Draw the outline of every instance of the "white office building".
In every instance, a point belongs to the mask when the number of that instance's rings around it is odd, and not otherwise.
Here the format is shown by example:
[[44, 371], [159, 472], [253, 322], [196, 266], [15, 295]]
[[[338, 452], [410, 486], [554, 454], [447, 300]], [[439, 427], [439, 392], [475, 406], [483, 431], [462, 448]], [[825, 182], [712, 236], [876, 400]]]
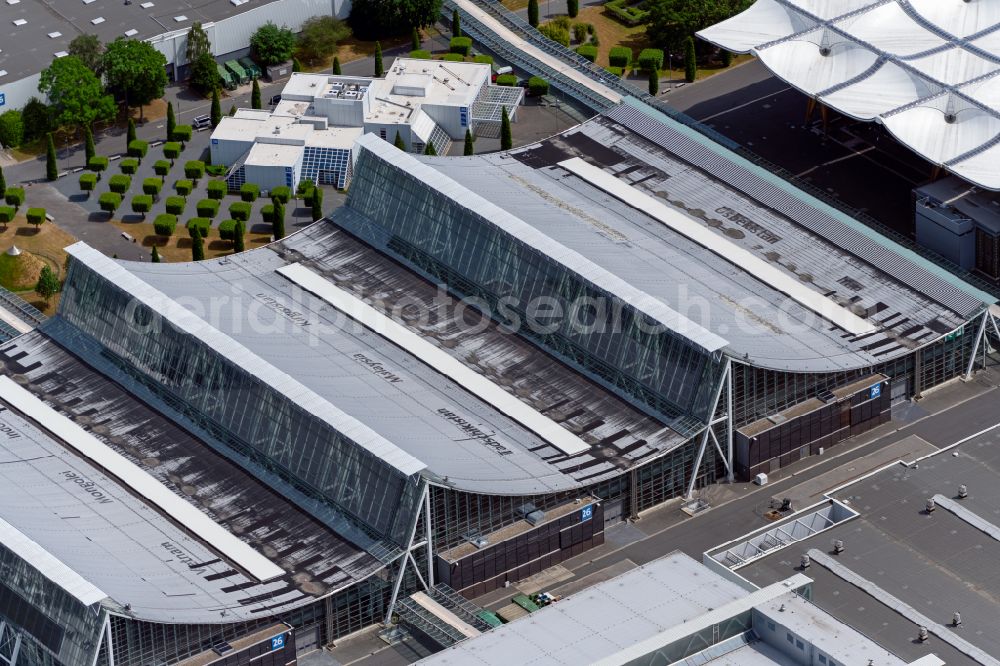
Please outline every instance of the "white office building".
[[235, 116], [224, 118], [211, 136], [212, 163], [231, 167], [226, 180], [232, 190], [247, 182], [257, 183], [264, 191], [279, 185], [296, 186], [303, 178], [343, 188], [350, 182], [351, 146], [362, 133], [374, 133], [392, 143], [399, 137], [408, 151], [423, 154], [431, 144], [436, 154], [446, 154], [454, 141], [463, 141], [466, 131], [496, 135], [504, 106], [513, 121], [524, 89], [492, 85], [490, 64], [406, 59], [396, 59], [384, 78], [374, 78], [295, 73], [286, 85], [273, 112], [241, 109]]

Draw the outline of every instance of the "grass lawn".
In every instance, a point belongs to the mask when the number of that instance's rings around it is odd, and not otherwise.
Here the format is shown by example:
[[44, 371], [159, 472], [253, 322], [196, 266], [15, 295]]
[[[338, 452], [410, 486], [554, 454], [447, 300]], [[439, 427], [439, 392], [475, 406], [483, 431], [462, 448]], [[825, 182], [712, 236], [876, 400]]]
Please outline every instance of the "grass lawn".
[[[62, 281], [65, 277], [64, 270], [66, 255], [64, 248], [74, 243], [77, 239], [53, 223], [44, 223], [38, 228], [28, 225], [23, 215], [19, 215], [6, 228], [0, 227], [0, 252], [5, 252], [12, 244], [36, 257], [51, 267]], [[49, 315], [53, 314], [58, 303], [58, 294], [48, 304], [30, 288], [23, 291], [15, 291], [24, 299], [40, 310]]]
[[[112, 220], [112, 224], [123, 231], [129, 233], [151, 253], [153, 245], [156, 245], [162, 262], [188, 262], [192, 260], [191, 250], [192, 244], [186, 228], [179, 223], [174, 235], [168, 238], [165, 244], [163, 237], [155, 235], [152, 222], [127, 223], [117, 220]], [[213, 228], [210, 232], [205, 244], [205, 257], [209, 259], [233, 253], [232, 242], [219, 239], [217, 229]], [[249, 250], [267, 244], [270, 240], [270, 236], [266, 234], [248, 232], [245, 237], [245, 248]]]

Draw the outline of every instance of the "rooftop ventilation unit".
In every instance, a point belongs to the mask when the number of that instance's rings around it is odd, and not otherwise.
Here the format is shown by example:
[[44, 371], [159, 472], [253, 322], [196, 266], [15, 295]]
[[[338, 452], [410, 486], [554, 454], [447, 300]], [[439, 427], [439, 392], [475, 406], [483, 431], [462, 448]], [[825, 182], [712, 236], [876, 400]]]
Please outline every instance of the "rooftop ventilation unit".
[[6, 0], [7, 4], [10, 5], [14, 5], [19, 4], [20, 0]]
[[50, 39], [54, 39], [62, 36], [62, 32], [54, 31], [56, 32], [51, 32], [47, 34]]
[[128, 29], [124, 34], [124, 36], [128, 37], [132, 37], [138, 34], [138, 30], [134, 29]]
[[12, 22], [14, 26], [20, 27], [28, 23], [25, 19], [17, 19], [13, 21]]
[[149, 9], [155, 6], [155, 3], [151, 2], [144, 2], [140, 4], [140, 7], [144, 9]]
[[91, 23], [94, 25], [98, 25], [104, 22], [106, 22], [105, 21], [104, 17], [97, 17], [93, 19], [92, 18]]
[[183, 22], [188, 20], [188, 16], [184, 15], [173, 16], [173, 20], [178, 23]]

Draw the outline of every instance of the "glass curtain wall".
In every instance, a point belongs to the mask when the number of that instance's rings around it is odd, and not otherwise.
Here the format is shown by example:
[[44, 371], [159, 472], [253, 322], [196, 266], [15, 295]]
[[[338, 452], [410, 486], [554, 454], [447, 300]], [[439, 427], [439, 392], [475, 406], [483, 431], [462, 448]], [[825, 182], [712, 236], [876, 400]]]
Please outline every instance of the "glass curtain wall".
[[[337, 215], [334, 219], [357, 235], [447, 285], [453, 291], [474, 300], [495, 319], [511, 327], [631, 401], [646, 406], [684, 432], [690, 432], [706, 421], [723, 366], [721, 354], [710, 354], [578, 274], [496, 226], [480, 214], [455, 202], [429, 184], [418, 180], [367, 150], [360, 152], [347, 206], [359, 215]], [[562, 315], [539, 317], [540, 308], [554, 308]]]
[[400, 546], [407, 538], [422, 494], [419, 474], [408, 478], [243, 368], [236, 366], [207, 344], [173, 326], [161, 316], [78, 261], [72, 261], [60, 308], [61, 319], [99, 342], [107, 352], [123, 360], [122, 368], [148, 379], [145, 383], [171, 405], [184, 404], [183, 413], [204, 431], [226, 433], [225, 443], [303, 489], [333, 505], [375, 534]]
[[16, 664], [31, 666], [91, 666], [99, 648], [106, 612], [99, 604], [87, 607], [0, 543], [0, 624], [5, 625], [0, 640], [0, 664], [12, 655], [4, 652], [4, 648], [11, 650], [17, 632], [20, 636]]

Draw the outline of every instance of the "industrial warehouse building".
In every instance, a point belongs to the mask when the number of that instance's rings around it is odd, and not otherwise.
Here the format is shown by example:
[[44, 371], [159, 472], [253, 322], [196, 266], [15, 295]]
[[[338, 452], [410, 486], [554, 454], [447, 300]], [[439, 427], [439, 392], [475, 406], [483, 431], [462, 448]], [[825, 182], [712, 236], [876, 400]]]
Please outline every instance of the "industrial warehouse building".
[[409, 152], [421, 154], [431, 145], [438, 156], [447, 154], [454, 141], [462, 142], [468, 130], [477, 135], [498, 136], [503, 107], [513, 121], [524, 94], [524, 88], [492, 85], [490, 64], [397, 58], [383, 78], [355, 77], [292, 73], [273, 112], [241, 109], [232, 117], [223, 118], [211, 135], [211, 163], [230, 167], [226, 180], [231, 190], [236, 191], [246, 182], [256, 183], [264, 192], [281, 185], [295, 187], [304, 179], [345, 189], [350, 180], [352, 146], [361, 133], [373, 133], [393, 144], [397, 138]]
[[426, 605], [435, 603], [478, 630], [487, 630], [463, 602], [603, 544], [605, 526], [717, 481], [775, 468], [885, 421], [891, 403], [974, 370], [996, 332], [988, 296], [632, 99], [557, 137], [512, 151], [465, 158], [416, 157], [369, 133], [352, 146], [353, 178], [346, 204], [326, 219], [265, 248], [193, 264], [114, 262], [80, 242], [69, 249], [72, 259], [57, 317], [1, 346], [0, 472], [0, 660], [66, 666], [202, 663], [215, 645], [250, 658], [295, 647], [298, 654], [395, 615], [447, 645], [458, 639]]
[[168, 75], [173, 81], [186, 78], [186, 57], [187, 35], [193, 23], [200, 22], [208, 35], [213, 53], [219, 61], [248, 54], [252, 33], [268, 22], [287, 26], [297, 32], [305, 21], [316, 16], [347, 17], [351, 3], [337, 0], [211, 0], [200, 2], [189, 0], [139, 0], [124, 3], [120, 0], [73, 0], [59, 4], [58, 11], [42, 2], [13, 0], [5, 3], [0, 28], [0, 112], [13, 108], [21, 108], [32, 96], [39, 96], [38, 87], [40, 73], [53, 59], [67, 55], [70, 42], [79, 34], [96, 34], [104, 44], [120, 37], [147, 40], [166, 57]]

